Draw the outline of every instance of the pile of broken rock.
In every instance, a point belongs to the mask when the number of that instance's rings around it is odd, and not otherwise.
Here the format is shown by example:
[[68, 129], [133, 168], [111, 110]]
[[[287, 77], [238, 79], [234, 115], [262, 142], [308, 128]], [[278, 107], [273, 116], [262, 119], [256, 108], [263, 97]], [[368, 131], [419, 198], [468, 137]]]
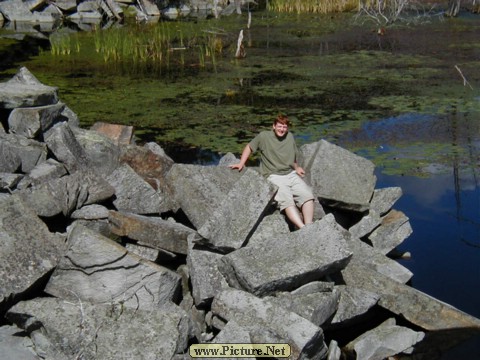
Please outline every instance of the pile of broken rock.
[[480, 330], [480, 321], [407, 285], [413, 274], [391, 257], [392, 252], [412, 231], [406, 215], [391, 208], [401, 195], [400, 187], [375, 189], [374, 165], [370, 161], [324, 140], [301, 147], [302, 161], [316, 198], [316, 222], [294, 232], [271, 203], [276, 189], [252, 168], [237, 173], [226, 166], [236, 158], [229, 153], [217, 165], [207, 166], [175, 163], [158, 144], [135, 145], [132, 127], [98, 123], [90, 129], [80, 129], [76, 115], [58, 99], [57, 89], [42, 84], [24, 67], [11, 79], [0, 84], [0, 152], [0, 284], [0, 351], [4, 359], [188, 359], [189, 345], [201, 343], [289, 343], [292, 359], [381, 359], [398, 354], [435, 355], [439, 348], [451, 346], [443, 335], [454, 342]]

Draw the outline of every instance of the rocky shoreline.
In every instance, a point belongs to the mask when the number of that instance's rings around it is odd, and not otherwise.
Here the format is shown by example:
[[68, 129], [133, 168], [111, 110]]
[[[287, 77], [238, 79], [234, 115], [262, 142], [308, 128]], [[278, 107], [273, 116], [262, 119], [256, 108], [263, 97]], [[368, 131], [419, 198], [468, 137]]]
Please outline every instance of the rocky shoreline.
[[[187, 16], [201, 18], [227, 16], [234, 14], [240, 14], [245, 11], [258, 7], [259, 3], [252, 0], [237, 0], [233, 1], [225, 0], [212, 1], [200, 0], [175, 1], [161, 0], [156, 1], [146, 0], [84, 0], [80, 1], [70, 0], [58, 0], [54, 1], [38, 0], [31, 1], [11, 0], [0, 1], [0, 27], [16, 29], [27, 24], [35, 24], [44, 29], [53, 29], [67, 23], [75, 24], [82, 30], [88, 30], [102, 24], [107, 27], [117, 21], [122, 22], [126, 16], [130, 16], [141, 22], [155, 22], [161, 19], [173, 20]], [[261, 6], [265, 7], [265, 1]]]
[[239, 173], [226, 166], [237, 160], [233, 154], [226, 154], [218, 165], [206, 166], [175, 163], [158, 144], [135, 145], [133, 127], [97, 123], [90, 129], [80, 129], [78, 118], [58, 97], [58, 89], [41, 83], [24, 67], [11, 80], [0, 84], [0, 149], [0, 237], [1, 241], [0, 350], [5, 359], [188, 359], [191, 344], [289, 344], [292, 359], [381, 359], [393, 356], [432, 359], [460, 341], [480, 332], [480, 320], [407, 285], [413, 274], [394, 259], [395, 250], [412, 232], [407, 216], [393, 207], [403, 193], [399, 187], [377, 189], [372, 162], [324, 140], [301, 146], [302, 162], [316, 197], [315, 223], [295, 232], [271, 203], [276, 190], [251, 167]]

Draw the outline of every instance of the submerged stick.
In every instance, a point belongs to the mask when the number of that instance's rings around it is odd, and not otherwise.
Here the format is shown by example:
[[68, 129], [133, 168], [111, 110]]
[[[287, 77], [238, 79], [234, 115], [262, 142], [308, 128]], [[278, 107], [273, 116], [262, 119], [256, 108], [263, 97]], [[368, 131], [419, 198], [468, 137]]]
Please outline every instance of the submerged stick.
[[473, 89], [473, 88], [467, 80], [463, 74], [460, 69], [456, 64], [455, 67], [457, 71], [458, 71], [463, 80], [464, 84], [464, 86], [468, 85], [471, 89], [472, 91]]
[[242, 29], [239, 34], [239, 36], [237, 42], [237, 47], [235, 57], [237, 58], [241, 58], [245, 57], [245, 52], [243, 44], [243, 29]]

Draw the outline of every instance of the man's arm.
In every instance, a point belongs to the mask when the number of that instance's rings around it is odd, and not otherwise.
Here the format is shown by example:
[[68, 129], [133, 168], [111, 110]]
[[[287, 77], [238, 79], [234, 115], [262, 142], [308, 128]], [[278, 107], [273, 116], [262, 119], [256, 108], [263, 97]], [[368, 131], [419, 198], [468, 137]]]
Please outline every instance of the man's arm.
[[240, 171], [244, 168], [247, 161], [252, 152], [252, 150], [248, 144], [247, 144], [244, 149], [242, 153], [241, 158], [239, 163], [228, 166], [232, 169], [237, 169]]

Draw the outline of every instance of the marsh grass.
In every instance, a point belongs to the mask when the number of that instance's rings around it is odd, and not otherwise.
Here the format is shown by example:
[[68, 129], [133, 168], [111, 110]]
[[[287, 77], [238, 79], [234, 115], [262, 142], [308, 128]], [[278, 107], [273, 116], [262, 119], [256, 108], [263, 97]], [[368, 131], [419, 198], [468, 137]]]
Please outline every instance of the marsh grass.
[[358, 9], [358, 1], [354, 0], [270, 0], [268, 3], [268, 10], [273, 11], [292, 13], [314, 13], [325, 14], [335, 12], [341, 12], [354, 10]]
[[58, 32], [50, 35], [50, 42], [51, 46], [50, 50], [53, 55], [69, 55], [74, 52], [79, 53], [80, 51], [80, 45], [79, 38], [77, 33], [70, 34]]
[[132, 26], [93, 31], [89, 36], [85, 35], [80, 38], [78, 34], [54, 34], [50, 37], [51, 53], [55, 56], [72, 56], [76, 53], [87, 52], [93, 47], [98, 61], [103, 62], [104, 66], [135, 72], [145, 70], [161, 73], [162, 69], [168, 70], [173, 66], [207, 68], [216, 69], [217, 56], [221, 56], [223, 48], [219, 33], [210, 31], [200, 30], [197, 24], [177, 22], [165, 22], [158, 24], [139, 24]]

